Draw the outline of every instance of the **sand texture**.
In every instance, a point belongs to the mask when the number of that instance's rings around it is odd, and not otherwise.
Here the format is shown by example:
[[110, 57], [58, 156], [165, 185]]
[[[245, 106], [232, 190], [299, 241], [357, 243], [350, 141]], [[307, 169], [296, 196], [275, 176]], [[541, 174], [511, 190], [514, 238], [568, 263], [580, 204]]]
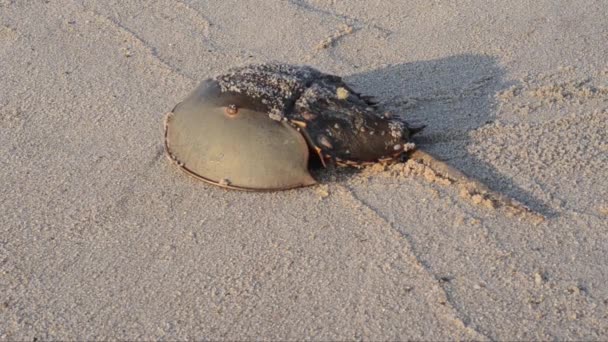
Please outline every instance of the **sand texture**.
[[[608, 340], [608, 3], [604, 0], [472, 1], [244, 0], [0, 0], [0, 340], [185, 340], [531, 340]], [[376, 97], [415, 125], [427, 124], [416, 145], [453, 167], [545, 217], [538, 223], [497, 209], [478, 194], [464, 191], [456, 184], [410, 164], [354, 170], [330, 170], [317, 174], [323, 184], [285, 192], [253, 193], [226, 190], [194, 180], [166, 160], [163, 150], [163, 117], [201, 81], [238, 65], [270, 61], [305, 64], [342, 76], [359, 91]]]

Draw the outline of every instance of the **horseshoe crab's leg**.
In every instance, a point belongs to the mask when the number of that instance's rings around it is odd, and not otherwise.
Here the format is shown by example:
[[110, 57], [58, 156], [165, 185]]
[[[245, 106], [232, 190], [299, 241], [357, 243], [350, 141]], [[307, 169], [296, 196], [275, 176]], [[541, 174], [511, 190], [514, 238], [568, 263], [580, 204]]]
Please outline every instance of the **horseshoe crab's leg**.
[[447, 179], [450, 183], [454, 183], [459, 186], [461, 195], [468, 198], [475, 203], [482, 203], [489, 207], [503, 209], [510, 215], [522, 217], [529, 219], [535, 224], [539, 224], [546, 219], [543, 215], [532, 210], [526, 206], [511, 198], [490, 189], [484, 184], [467, 176], [462, 172], [439, 160], [433, 156], [421, 150], [416, 149], [408, 153], [410, 160], [420, 163], [431, 170], [437, 176]]

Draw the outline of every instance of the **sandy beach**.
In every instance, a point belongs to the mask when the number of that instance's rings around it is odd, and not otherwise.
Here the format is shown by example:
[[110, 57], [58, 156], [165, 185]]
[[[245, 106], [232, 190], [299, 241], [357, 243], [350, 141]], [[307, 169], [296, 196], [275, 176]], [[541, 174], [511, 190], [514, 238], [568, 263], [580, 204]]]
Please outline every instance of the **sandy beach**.
[[[0, 340], [608, 340], [608, 2], [600, 0], [485, 1], [229, 0], [0, 0]], [[305, 64], [342, 77], [359, 91], [378, 98], [411, 123], [428, 125], [416, 141], [418, 147], [545, 217], [540, 223], [480, 205], [460, 193], [459, 188], [396, 167], [319, 171], [320, 185], [293, 190], [263, 193], [226, 190], [190, 178], [164, 158], [163, 117], [201, 81], [236, 66], [269, 61]]]

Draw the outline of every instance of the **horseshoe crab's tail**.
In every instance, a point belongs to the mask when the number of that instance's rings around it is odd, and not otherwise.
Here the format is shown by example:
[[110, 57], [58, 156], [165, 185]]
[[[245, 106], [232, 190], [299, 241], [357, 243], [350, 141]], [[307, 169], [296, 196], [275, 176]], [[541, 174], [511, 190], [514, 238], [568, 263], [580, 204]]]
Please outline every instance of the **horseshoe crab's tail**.
[[484, 184], [467, 176], [462, 172], [452, 167], [446, 163], [423, 151], [416, 149], [408, 153], [409, 160], [422, 164], [424, 169], [422, 173], [427, 179], [434, 180], [442, 180], [442, 183], [455, 184], [459, 187], [460, 195], [475, 203], [494, 209], [501, 209], [511, 216], [516, 216], [528, 219], [534, 224], [538, 224], [544, 221], [545, 217], [541, 214], [534, 211], [523, 204], [498, 192], [491, 190]]

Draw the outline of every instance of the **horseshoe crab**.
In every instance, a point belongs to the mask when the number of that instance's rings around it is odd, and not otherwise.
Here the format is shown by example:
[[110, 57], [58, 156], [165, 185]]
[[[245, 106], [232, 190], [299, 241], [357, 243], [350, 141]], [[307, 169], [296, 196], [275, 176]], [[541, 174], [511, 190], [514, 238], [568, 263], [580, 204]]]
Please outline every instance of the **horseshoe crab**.
[[423, 151], [414, 148], [410, 138], [425, 127], [412, 127], [401, 118], [384, 111], [372, 98], [356, 92], [339, 77], [323, 73], [311, 67], [271, 63], [253, 65], [232, 69], [227, 73], [205, 80], [183, 101], [176, 106], [165, 118], [165, 147], [168, 157], [183, 170], [201, 180], [224, 187], [243, 190], [282, 190], [311, 185], [317, 183], [308, 170], [312, 159], [316, 159], [325, 167], [329, 162], [339, 166], [359, 166], [399, 160], [404, 154], [450, 184], [457, 183], [473, 202], [482, 203], [489, 207], [504, 207], [510, 212], [532, 217], [540, 223], [543, 217], [517, 202], [490, 189]]
[[309, 158], [317, 158], [324, 167], [329, 162], [341, 166], [357, 166], [398, 159], [413, 146], [408, 140], [423, 127], [412, 127], [401, 119], [382, 111], [373, 99], [357, 93], [339, 77], [323, 73], [311, 67], [272, 63], [252, 65], [233, 69], [226, 73], [204, 81], [182, 102], [167, 115], [165, 123], [165, 145], [168, 156], [183, 170], [205, 181], [225, 187], [248, 190], [279, 190], [316, 184], [309, 172]]

